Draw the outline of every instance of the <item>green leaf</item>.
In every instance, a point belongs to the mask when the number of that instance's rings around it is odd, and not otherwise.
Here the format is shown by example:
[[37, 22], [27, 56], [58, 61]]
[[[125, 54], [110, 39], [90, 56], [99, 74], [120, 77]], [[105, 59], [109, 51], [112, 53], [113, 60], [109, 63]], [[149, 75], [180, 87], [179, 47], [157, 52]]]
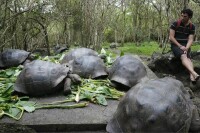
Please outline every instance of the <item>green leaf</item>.
[[92, 100], [92, 98], [96, 95], [93, 93], [88, 92], [90, 91], [84, 91], [86, 92], [82, 93], [83, 97], [85, 97], [87, 99]]
[[3, 78], [7, 78], [8, 76], [6, 74], [6, 70], [0, 70], [0, 77]]
[[33, 106], [37, 103], [36, 102], [30, 101], [19, 101], [15, 104], [17, 105], [21, 105], [22, 107], [27, 106]]
[[17, 69], [16, 68], [14, 76], [16, 77], [20, 74], [21, 70]]
[[4, 114], [4, 112], [1, 108], [0, 111], [0, 119]]
[[124, 52], [122, 51], [121, 50], [120, 56], [124, 56]]
[[6, 102], [7, 101], [11, 99], [9, 98], [4, 98], [0, 97], [0, 103]]
[[80, 94], [79, 99], [80, 100], [88, 99], [84, 96], [86, 95]]
[[97, 91], [99, 91], [104, 94], [108, 96], [112, 96], [112, 94], [110, 90], [106, 87], [105, 86], [101, 86], [97, 88]]
[[91, 82], [89, 86], [89, 88], [93, 89], [97, 87], [96, 86], [95, 84]]
[[108, 64], [112, 64], [112, 60], [110, 56], [107, 56], [106, 59]]
[[59, 57], [59, 61], [60, 61], [64, 58], [65, 54], [62, 54], [60, 58]]
[[19, 105], [23, 107], [25, 111], [30, 112], [28, 113], [35, 111], [35, 108], [36, 102], [30, 101], [18, 101], [16, 105]]
[[12, 91], [13, 93], [13, 89], [12, 86], [13, 88], [13, 83], [7, 83], [6, 85], [6, 89], [4, 89], [4, 90], [1, 94], [2, 97], [6, 97], [11, 96]]
[[106, 54], [106, 52], [104, 48], [101, 49], [101, 54]]
[[5, 103], [0, 103], [0, 110], [8, 111], [10, 109], [10, 105]]
[[75, 101], [78, 102], [80, 101], [80, 96], [81, 88], [80, 90], [78, 86], [78, 92], [77, 92], [75, 97]]
[[98, 95], [97, 97], [96, 95], [97, 102], [102, 105], [106, 106], [107, 104], [107, 102], [104, 96], [102, 95]]
[[11, 76], [15, 74], [15, 70], [9, 69], [6, 71], [6, 75], [9, 76]]
[[33, 106], [24, 106], [24, 108], [23, 106], [24, 110], [30, 113], [34, 111], [35, 111], [35, 107]]
[[6, 112], [11, 115], [13, 115], [11, 116], [18, 118], [21, 114], [22, 112], [23, 111], [18, 108], [13, 108], [12, 106], [9, 110], [9, 112]]
[[49, 56], [45, 56], [45, 57], [41, 59], [44, 61], [48, 61], [49, 60]]

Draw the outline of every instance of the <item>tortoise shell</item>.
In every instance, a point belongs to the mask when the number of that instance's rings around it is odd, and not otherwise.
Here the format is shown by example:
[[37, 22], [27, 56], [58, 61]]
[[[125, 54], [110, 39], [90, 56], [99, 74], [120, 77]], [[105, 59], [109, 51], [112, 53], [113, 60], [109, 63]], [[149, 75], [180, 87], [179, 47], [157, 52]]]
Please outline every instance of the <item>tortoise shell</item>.
[[98, 53], [95, 51], [91, 49], [87, 48], [77, 48], [75, 49], [74, 49], [70, 51], [69, 50], [69, 54], [68, 52], [64, 57], [61, 62], [61, 64], [68, 63], [70, 63], [68, 62], [82, 56], [89, 55], [98, 56]]
[[15, 67], [23, 63], [28, 58], [31, 53], [23, 50], [15, 49], [8, 49], [4, 51], [0, 54], [0, 68], [4, 68]]
[[97, 56], [81, 56], [81, 57], [74, 59], [75, 60], [71, 63], [72, 71], [74, 74], [78, 74], [80, 76], [84, 78], [90, 78], [94, 79], [101, 78], [106, 78], [108, 76], [107, 69], [102, 59]]
[[122, 86], [126, 89], [130, 89], [130, 88], [138, 83], [141, 79], [147, 75], [147, 72], [145, 67], [142, 62], [138, 59], [134, 57], [131, 55], [125, 55], [116, 59], [113, 63], [110, 69], [109, 70], [109, 74], [108, 78], [110, 79], [112, 83], [116, 84], [118, 86]]
[[69, 72], [69, 68], [62, 65], [53, 63], [51, 62], [39, 60], [35, 60], [24, 67], [20, 74], [18, 75], [14, 88], [15, 91], [30, 95], [35, 96], [39, 96], [56, 92], [59, 88], [62, 88], [64, 82], [63, 81], [67, 76]]
[[161, 79], [149, 80], [144, 83], [140, 83], [130, 89], [123, 98], [120, 102], [116, 111], [113, 117], [109, 122], [107, 126], [107, 130], [109, 133], [134, 132], [188, 132], [190, 125], [192, 117], [193, 108], [193, 104], [188, 93], [181, 82], [177, 80], [170, 77], [166, 77]]

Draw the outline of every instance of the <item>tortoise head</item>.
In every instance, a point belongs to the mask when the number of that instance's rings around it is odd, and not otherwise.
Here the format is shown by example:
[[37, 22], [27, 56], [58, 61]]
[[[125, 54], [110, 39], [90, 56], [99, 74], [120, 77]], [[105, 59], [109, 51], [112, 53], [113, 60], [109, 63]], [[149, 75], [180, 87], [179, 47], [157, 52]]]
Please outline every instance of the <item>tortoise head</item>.
[[73, 68], [70, 62], [68, 63], [61, 64], [63, 65], [63, 66], [69, 69], [69, 73], [72, 73], [73, 72]]
[[26, 60], [23, 62], [23, 66], [27, 65], [28, 63], [32, 62], [32, 61], [37, 59], [37, 55], [33, 54], [30, 53]]
[[29, 60], [32, 61], [37, 59], [37, 55], [33, 54], [30, 54], [28, 57]]

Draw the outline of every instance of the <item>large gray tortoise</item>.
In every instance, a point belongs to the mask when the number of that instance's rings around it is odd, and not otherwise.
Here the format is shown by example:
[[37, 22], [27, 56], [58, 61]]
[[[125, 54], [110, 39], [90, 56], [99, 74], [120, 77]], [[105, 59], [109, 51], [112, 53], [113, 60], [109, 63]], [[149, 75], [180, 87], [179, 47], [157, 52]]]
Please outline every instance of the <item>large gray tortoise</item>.
[[29, 60], [33, 60], [34, 58], [34, 57], [31, 53], [24, 50], [14, 49], [8, 49], [6, 50], [1, 53], [0, 54], [0, 68], [4, 68], [15, 67], [19, 65], [24, 63]]
[[72, 72], [75, 74], [77, 74], [83, 78], [101, 79], [106, 78], [108, 75], [107, 69], [102, 59], [97, 56], [90, 56], [86, 55], [75, 59], [71, 62], [70, 63], [70, 64], [72, 68]]
[[79, 83], [81, 82], [81, 78], [77, 75], [75, 74], [71, 74], [71, 68], [63, 65], [57, 64], [50, 62], [38, 60], [36, 60], [32, 62], [26, 65], [18, 76], [16, 82], [14, 86], [14, 90], [18, 92], [33, 96], [41, 96], [54, 93], [59, 91], [58, 90], [65, 88], [64, 89], [64, 94], [67, 94], [71, 93], [71, 81], [76, 82], [74, 83]]
[[87, 48], [75, 48], [77, 49], [73, 49], [68, 52], [63, 58], [61, 62], [61, 64], [68, 63], [72, 60], [77, 59], [75, 58], [81, 57], [87, 55], [99, 56], [97, 55], [99, 54], [95, 51], [91, 49]]
[[149, 80], [144, 83], [140, 83], [130, 89], [120, 102], [116, 111], [112, 119], [108, 123], [106, 128], [109, 133], [122, 133], [143, 132], [175, 132], [181, 133], [191, 131], [200, 131], [200, 122], [198, 113], [196, 107], [193, 103], [187, 90], [186, 90], [181, 82], [175, 79], [168, 77], [166, 77], [161, 79]]
[[109, 70], [109, 74], [108, 78], [109, 78], [112, 84], [115, 88], [124, 88], [124, 90], [128, 90], [129, 89], [133, 86], [140, 82], [143, 78], [147, 76], [147, 72], [145, 67], [142, 62], [138, 59], [134, 57], [131, 55], [123, 55], [125, 56], [118, 57], [114, 62]]

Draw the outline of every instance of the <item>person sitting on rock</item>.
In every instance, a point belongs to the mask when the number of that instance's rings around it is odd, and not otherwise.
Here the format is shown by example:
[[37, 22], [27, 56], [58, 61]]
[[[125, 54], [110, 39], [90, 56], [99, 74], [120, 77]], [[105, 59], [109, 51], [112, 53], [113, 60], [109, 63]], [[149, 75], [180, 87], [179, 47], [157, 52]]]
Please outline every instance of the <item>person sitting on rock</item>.
[[191, 19], [193, 15], [193, 11], [190, 9], [185, 9], [181, 11], [181, 18], [171, 24], [170, 29], [169, 38], [171, 42], [171, 47], [173, 54], [174, 52], [175, 57], [180, 58], [182, 63], [189, 72], [190, 74], [190, 80], [194, 83], [199, 79], [199, 75], [194, 70], [193, 63], [192, 63], [190, 54], [191, 48], [190, 48], [193, 42], [194, 38], [195, 30], [195, 26], [192, 24]]

